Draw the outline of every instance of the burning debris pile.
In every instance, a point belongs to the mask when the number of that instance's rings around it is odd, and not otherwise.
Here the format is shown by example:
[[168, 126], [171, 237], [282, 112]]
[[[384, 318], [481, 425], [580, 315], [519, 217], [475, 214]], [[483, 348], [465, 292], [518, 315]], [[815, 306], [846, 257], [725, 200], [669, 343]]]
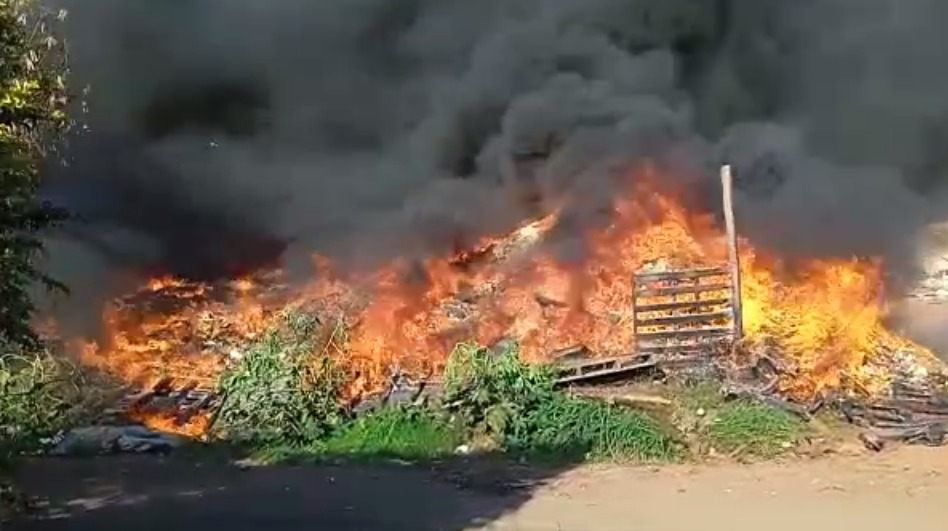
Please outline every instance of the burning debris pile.
[[[646, 165], [616, 172], [626, 192], [615, 201], [607, 223], [583, 230], [583, 257], [566, 260], [555, 249], [564, 206], [504, 237], [486, 238], [467, 252], [410, 263], [398, 260], [370, 275], [353, 278], [338, 274], [327, 259], [316, 258], [317, 280], [305, 286], [281, 284], [279, 271], [215, 286], [168, 279], [158, 280], [105, 309], [105, 339], [82, 344], [82, 360], [146, 392], [129, 404], [130, 416], [150, 426], [198, 435], [205, 431], [215, 382], [228, 363], [241, 357], [242, 346], [260, 338], [289, 308], [313, 311], [326, 323], [344, 323], [345, 337], [328, 337], [350, 377], [347, 392], [354, 402], [389, 389], [393, 372], [413, 381], [437, 381], [453, 346], [464, 340], [489, 345], [515, 340], [527, 362], [560, 363], [563, 385], [586, 384], [658, 371], [667, 374], [697, 371], [721, 379], [728, 393], [755, 396], [807, 416], [823, 405], [837, 405], [851, 420], [877, 430], [877, 437], [942, 443], [948, 416], [941, 365], [929, 351], [884, 328], [880, 263], [874, 259], [788, 263], [717, 227], [712, 214], [688, 211], [681, 191], [662, 186], [656, 167]], [[187, 398], [181, 412], [153, 407], [156, 397], [167, 402]]]

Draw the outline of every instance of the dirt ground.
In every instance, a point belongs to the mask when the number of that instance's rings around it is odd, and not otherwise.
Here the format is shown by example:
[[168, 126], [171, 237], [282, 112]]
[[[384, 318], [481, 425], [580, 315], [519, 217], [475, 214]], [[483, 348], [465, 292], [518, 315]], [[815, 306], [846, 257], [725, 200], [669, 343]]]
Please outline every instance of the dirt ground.
[[247, 469], [180, 458], [40, 459], [22, 469], [21, 485], [50, 499], [43, 519], [10, 525], [13, 531], [109, 531], [225, 528], [230, 531], [397, 530], [616, 531], [798, 531], [802, 529], [835, 529], [935, 531], [945, 529], [948, 513], [948, 449], [904, 448], [871, 456], [855, 449], [845, 455], [810, 461], [748, 465], [733, 464], [663, 467], [582, 467], [564, 470], [530, 471], [479, 463], [422, 469], [398, 465], [367, 467], [280, 467]]

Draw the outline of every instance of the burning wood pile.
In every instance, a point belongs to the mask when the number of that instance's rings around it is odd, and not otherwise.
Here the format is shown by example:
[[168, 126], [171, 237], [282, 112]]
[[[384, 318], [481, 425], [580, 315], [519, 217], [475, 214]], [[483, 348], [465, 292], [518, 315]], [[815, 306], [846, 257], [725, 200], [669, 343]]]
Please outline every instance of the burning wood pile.
[[140, 391], [126, 406], [130, 416], [155, 427], [199, 435], [206, 429], [207, 410], [214, 407], [213, 384], [229, 363], [240, 359], [247, 344], [260, 339], [288, 309], [307, 308], [328, 321], [345, 323], [346, 337], [332, 337], [334, 357], [350, 372], [349, 396], [366, 397], [390, 390], [393, 371], [412, 381], [437, 380], [453, 347], [462, 340], [489, 345], [514, 339], [526, 361], [559, 364], [562, 386], [589, 385], [656, 374], [695, 374], [720, 380], [726, 393], [759, 398], [807, 417], [822, 407], [836, 407], [855, 423], [867, 427], [874, 445], [890, 439], [941, 444], [948, 421], [948, 404], [943, 367], [931, 353], [883, 327], [881, 267], [877, 260], [814, 260], [794, 266], [753, 247], [736, 236], [730, 206], [730, 174], [724, 170], [726, 231], [719, 230], [711, 214], [689, 212], [677, 191], [662, 187], [656, 167], [623, 168], [616, 180], [628, 179], [625, 195], [615, 200], [608, 225], [584, 233], [584, 259], [564, 260], [551, 251], [562, 209], [526, 224], [502, 238], [485, 238], [469, 251], [414, 263], [400, 261], [358, 278], [336, 274], [330, 261], [316, 258], [317, 280], [307, 285], [284, 285], [278, 272], [213, 286], [164, 278], [111, 305], [104, 314], [105, 338], [82, 344], [82, 360], [109, 373]]

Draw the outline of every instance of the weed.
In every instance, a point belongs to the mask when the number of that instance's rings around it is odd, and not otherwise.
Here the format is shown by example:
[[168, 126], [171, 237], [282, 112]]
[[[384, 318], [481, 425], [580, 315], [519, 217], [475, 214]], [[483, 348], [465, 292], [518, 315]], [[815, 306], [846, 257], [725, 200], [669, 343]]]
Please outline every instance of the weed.
[[461, 431], [441, 416], [430, 410], [414, 408], [387, 408], [360, 417], [342, 427], [322, 441], [312, 441], [302, 446], [276, 445], [262, 449], [256, 453], [255, 459], [264, 463], [339, 460], [352, 461], [382, 459], [392, 459], [415, 462], [432, 460], [452, 455], [463, 439]]
[[538, 408], [555, 395], [553, 371], [549, 367], [527, 365], [519, 361], [516, 348], [512, 345], [506, 345], [496, 352], [473, 344], [458, 344], [451, 356], [445, 370], [443, 403], [448, 411], [456, 417], [461, 424], [467, 427], [472, 438], [483, 445], [500, 446], [508, 434], [517, 431], [516, 423], [522, 421], [528, 413]]
[[422, 409], [392, 408], [373, 413], [357, 419], [327, 440], [324, 447], [327, 454], [360, 457], [371, 457], [375, 456], [411, 460], [419, 460], [432, 459], [452, 454], [461, 443], [462, 439], [460, 432], [442, 418], [430, 411]]
[[78, 368], [64, 360], [45, 351], [29, 354], [12, 345], [4, 344], [0, 353], [0, 524], [27, 509], [30, 501], [11, 484], [10, 475], [19, 455], [39, 449], [42, 437], [48, 437], [70, 426], [94, 409], [85, 395], [80, 392], [82, 375]]
[[41, 438], [50, 436], [76, 422], [92, 409], [81, 385], [82, 375], [78, 368], [65, 360], [46, 352], [27, 354], [8, 346], [0, 355], [0, 468], [8, 463], [16, 454], [37, 448]]
[[726, 404], [714, 414], [703, 435], [716, 450], [734, 455], [739, 454], [765, 458], [774, 457], [786, 452], [805, 432], [806, 425], [803, 420], [790, 413], [760, 402], [745, 400], [737, 400]]
[[296, 444], [324, 438], [344, 420], [340, 396], [345, 377], [342, 371], [318, 345], [320, 323], [314, 317], [300, 313], [287, 314], [283, 326], [270, 332], [260, 341], [250, 346], [239, 363], [224, 374], [218, 385], [223, 400], [213, 422], [214, 431], [232, 442], [255, 444], [269, 444], [280, 442]]
[[677, 459], [681, 454], [681, 448], [661, 428], [658, 424], [640, 412], [627, 410], [619, 406], [610, 405], [564, 394], [557, 394], [527, 413], [521, 421], [516, 424], [506, 443], [509, 450], [536, 458], [543, 459], [663, 461]]
[[614, 459], [655, 460], [672, 458], [678, 454], [678, 448], [657, 424], [640, 413], [568, 395], [555, 389], [555, 371], [552, 367], [529, 365], [519, 360], [516, 348], [511, 345], [495, 351], [469, 344], [461, 344], [453, 353], [445, 372], [445, 406], [461, 423], [476, 442], [486, 441], [491, 445], [519, 454], [542, 459]]
[[720, 384], [718, 383], [706, 380], [700, 380], [681, 387], [677, 389], [677, 400], [681, 408], [692, 412], [705, 411], [711, 411], [721, 408], [726, 402], [725, 397], [722, 393]]

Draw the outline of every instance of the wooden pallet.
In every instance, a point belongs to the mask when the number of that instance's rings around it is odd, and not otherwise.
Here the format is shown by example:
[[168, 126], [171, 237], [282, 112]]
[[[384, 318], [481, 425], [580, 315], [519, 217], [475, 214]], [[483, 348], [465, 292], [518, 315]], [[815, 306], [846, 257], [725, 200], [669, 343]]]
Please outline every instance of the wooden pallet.
[[578, 359], [558, 364], [560, 372], [557, 384], [566, 385], [578, 382], [638, 373], [656, 367], [657, 363], [651, 355], [637, 355], [599, 359]]
[[733, 283], [730, 270], [726, 267], [641, 273], [634, 276], [635, 297], [633, 311], [633, 320], [636, 354], [654, 356], [658, 362], [712, 355], [723, 344], [734, 341], [740, 334], [739, 304], [736, 300], [738, 293]]
[[133, 412], [140, 412], [144, 411], [174, 415], [179, 423], [183, 424], [196, 415], [213, 410], [219, 405], [220, 399], [216, 392], [201, 385], [197, 382], [185, 381], [177, 381], [170, 378], [166, 378], [146, 388], [129, 390], [119, 401], [114, 408], [106, 411], [106, 417], [121, 417]]

